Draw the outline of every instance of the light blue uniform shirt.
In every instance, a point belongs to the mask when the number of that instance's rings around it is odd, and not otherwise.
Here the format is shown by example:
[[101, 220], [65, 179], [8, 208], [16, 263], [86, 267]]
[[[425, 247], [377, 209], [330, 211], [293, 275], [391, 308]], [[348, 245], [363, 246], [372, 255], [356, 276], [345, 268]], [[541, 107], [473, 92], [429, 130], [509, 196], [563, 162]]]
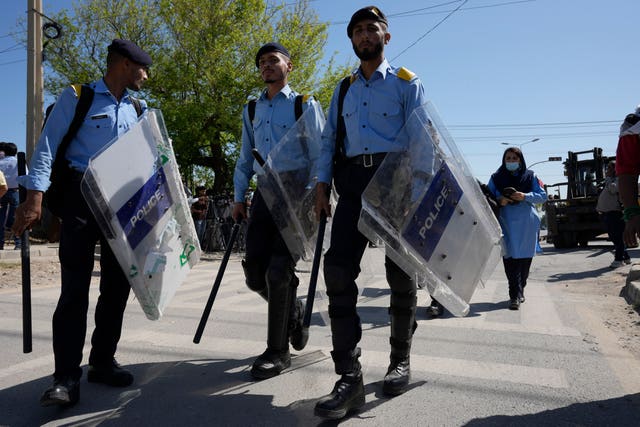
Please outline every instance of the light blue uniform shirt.
[[[67, 148], [66, 157], [72, 169], [80, 171], [86, 170], [90, 159], [114, 138], [123, 134], [138, 120], [137, 113], [128, 93], [125, 93], [119, 102], [109, 91], [103, 79], [90, 84], [95, 93], [92, 104], [78, 132]], [[30, 163], [30, 169], [28, 175], [20, 178], [20, 183], [30, 190], [46, 191], [50, 184], [49, 180], [53, 159], [58, 148], [72, 121], [78, 100], [75, 91], [72, 87], [68, 87], [62, 92], [48, 118], [45, 126], [39, 139]], [[143, 112], [146, 108], [146, 103], [141, 101]]]
[[[547, 195], [541, 186], [538, 177], [534, 174], [531, 192], [525, 193], [525, 200], [515, 204], [508, 204], [500, 208], [499, 222], [503, 231], [506, 249], [505, 258], [531, 258], [536, 254], [538, 246], [540, 223], [540, 219], [537, 211], [534, 205], [546, 201]], [[492, 179], [490, 179], [487, 185], [491, 192], [497, 197], [502, 197], [501, 193], [497, 189]]]
[[[248, 106], [244, 107], [242, 118], [243, 122], [241, 151], [234, 172], [234, 202], [244, 202], [250, 179], [260, 167], [252, 154], [252, 149], [256, 148], [265, 161], [270, 152], [294, 125], [296, 121], [294, 104], [297, 93], [286, 84], [272, 99], [268, 99], [266, 88], [256, 102], [256, 108], [253, 123], [249, 120]], [[320, 112], [317, 102], [312, 97], [302, 104], [303, 114], [311, 107]], [[322, 118], [319, 114], [315, 124], [320, 125]]]
[[[415, 109], [426, 103], [424, 89], [420, 80], [414, 75], [410, 74], [409, 81], [398, 76], [400, 68], [392, 67], [385, 59], [367, 81], [359, 68], [354, 73], [355, 77], [344, 99], [342, 114], [345, 122], [346, 132], [344, 143], [347, 158], [359, 155], [401, 151], [409, 148], [398, 144], [395, 139]], [[322, 145], [318, 168], [318, 182], [330, 183], [332, 175], [333, 156], [335, 151], [339, 86], [334, 91], [328, 114], [328, 119], [322, 135]]]
[[0, 169], [3, 173], [7, 182], [8, 189], [14, 189], [18, 187], [18, 183], [17, 179], [18, 177], [17, 156], [7, 156], [0, 159]]

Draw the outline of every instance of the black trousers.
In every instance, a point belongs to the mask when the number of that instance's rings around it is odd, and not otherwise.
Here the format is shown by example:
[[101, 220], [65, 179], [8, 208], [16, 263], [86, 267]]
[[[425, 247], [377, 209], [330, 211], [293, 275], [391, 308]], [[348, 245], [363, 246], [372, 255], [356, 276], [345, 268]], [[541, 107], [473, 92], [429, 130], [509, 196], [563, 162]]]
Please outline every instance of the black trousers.
[[[356, 308], [358, 293], [356, 280], [361, 270], [360, 265], [368, 240], [358, 229], [357, 225], [361, 209], [361, 195], [376, 171], [376, 167], [366, 168], [360, 165], [348, 165], [334, 172], [339, 199], [333, 216], [330, 247], [325, 256], [324, 265], [324, 272], [329, 300], [329, 312], [331, 323], [333, 350], [332, 354], [338, 375], [347, 372], [350, 365], [349, 359], [361, 338], [361, 323]], [[416, 283], [386, 255], [385, 264], [387, 280], [392, 292], [391, 299], [392, 311], [394, 305], [402, 309], [407, 315], [402, 316], [403, 329], [410, 331], [408, 335], [413, 334], [416, 299]]]
[[82, 376], [81, 362], [86, 333], [90, 283], [93, 271], [96, 242], [100, 242], [100, 292], [95, 311], [95, 327], [91, 341], [92, 346], [89, 360], [90, 364], [108, 363], [113, 359], [121, 333], [124, 312], [130, 291], [129, 283], [104, 236], [98, 226], [80, 191], [80, 174], [73, 178], [64, 195], [65, 201], [62, 219], [59, 253], [62, 281], [61, 294], [53, 318], [53, 346], [55, 361], [54, 377], [58, 379], [68, 376], [78, 379]]
[[622, 261], [631, 258], [627, 252], [623, 239], [623, 234], [625, 226], [622, 213], [621, 211], [610, 211], [602, 213], [602, 219], [606, 226], [609, 237], [614, 245], [615, 251], [615, 261]]
[[515, 299], [524, 296], [524, 289], [526, 286], [532, 260], [532, 258], [503, 258], [503, 262], [506, 276], [507, 276], [509, 288], [509, 295], [510, 299]]
[[[251, 212], [247, 228], [245, 261], [247, 265], [260, 271], [262, 279], [264, 278], [271, 261], [277, 259], [286, 259], [287, 268], [293, 276], [295, 263], [272, 217], [267, 205], [258, 188], [253, 195], [251, 206]], [[257, 289], [251, 284], [251, 288], [259, 292], [267, 284], [266, 283], [255, 286]]]

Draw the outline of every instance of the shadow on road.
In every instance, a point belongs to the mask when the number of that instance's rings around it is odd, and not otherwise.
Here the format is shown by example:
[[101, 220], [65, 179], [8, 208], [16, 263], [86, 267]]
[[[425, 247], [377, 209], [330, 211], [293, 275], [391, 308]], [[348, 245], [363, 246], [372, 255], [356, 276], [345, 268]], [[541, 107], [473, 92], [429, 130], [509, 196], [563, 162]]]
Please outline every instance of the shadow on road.
[[613, 270], [609, 267], [603, 267], [597, 269], [573, 272], [552, 274], [548, 276], [546, 281], [550, 283], [566, 281], [571, 280], [575, 281], [584, 279], [595, 278], [603, 275]]
[[[272, 402], [279, 389], [260, 394], [250, 394], [247, 388], [252, 382], [249, 371], [253, 359], [238, 360], [195, 360], [131, 365], [127, 366], [137, 379], [131, 387], [121, 389], [86, 382], [85, 376], [81, 381], [80, 400], [78, 404], [69, 408], [50, 407], [44, 408], [39, 406], [40, 394], [52, 383], [49, 376], [8, 388], [0, 391], [0, 424], [14, 427], [43, 425], [52, 426], [89, 425], [112, 426], [168, 426], [257, 425], [272, 426], [318, 424], [321, 420], [313, 416], [314, 400], [296, 402], [288, 407], [278, 407]], [[300, 368], [312, 362], [302, 360]]]
[[640, 393], [611, 399], [574, 404], [561, 408], [541, 412], [535, 414], [511, 416], [494, 416], [473, 420], [464, 425], [469, 427], [488, 426], [505, 426], [509, 425], [522, 426], [638, 426], [638, 408], [640, 404]]

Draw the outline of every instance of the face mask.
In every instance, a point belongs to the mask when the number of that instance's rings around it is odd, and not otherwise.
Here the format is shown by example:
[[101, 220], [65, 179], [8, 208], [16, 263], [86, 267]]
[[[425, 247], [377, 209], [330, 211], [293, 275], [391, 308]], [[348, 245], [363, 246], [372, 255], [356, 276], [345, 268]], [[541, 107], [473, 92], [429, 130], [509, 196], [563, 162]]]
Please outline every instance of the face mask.
[[513, 171], [511, 172], [518, 170], [520, 164], [518, 163], [520, 162], [505, 162], [505, 166], [508, 171]]

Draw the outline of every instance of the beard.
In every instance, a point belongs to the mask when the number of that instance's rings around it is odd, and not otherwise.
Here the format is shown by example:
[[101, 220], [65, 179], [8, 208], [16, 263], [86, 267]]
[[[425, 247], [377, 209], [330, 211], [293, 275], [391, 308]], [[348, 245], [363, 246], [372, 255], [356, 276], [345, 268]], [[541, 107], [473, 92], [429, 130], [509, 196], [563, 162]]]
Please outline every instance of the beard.
[[384, 45], [382, 41], [374, 44], [370, 47], [363, 50], [358, 49], [356, 45], [352, 41], [352, 46], [355, 53], [358, 58], [363, 61], [366, 61], [374, 59], [378, 57], [382, 54]]

